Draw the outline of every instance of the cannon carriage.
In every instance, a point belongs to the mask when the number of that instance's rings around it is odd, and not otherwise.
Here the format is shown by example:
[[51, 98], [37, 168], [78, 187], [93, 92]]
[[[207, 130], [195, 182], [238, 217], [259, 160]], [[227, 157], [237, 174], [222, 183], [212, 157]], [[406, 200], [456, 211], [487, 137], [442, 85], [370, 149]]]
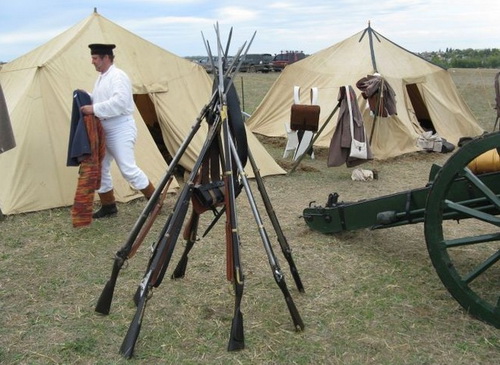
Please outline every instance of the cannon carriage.
[[[430, 171], [429, 180], [425, 187], [370, 199], [366, 199], [355, 202], [339, 202], [339, 194], [335, 193], [330, 194], [325, 205], [319, 206], [311, 203], [303, 211], [303, 218], [310, 228], [326, 234], [332, 234], [365, 228], [380, 229], [410, 224], [423, 223], [426, 243], [430, 258], [439, 277], [449, 292], [468, 313], [496, 327], [500, 328], [500, 228], [500, 171], [493, 165], [479, 172], [471, 170], [471, 166], [479, 157], [492, 152], [498, 157], [496, 148], [500, 148], [500, 132], [486, 134], [469, 142], [452, 155], [442, 167], [433, 165]], [[457, 224], [463, 222], [462, 226], [457, 230]]]

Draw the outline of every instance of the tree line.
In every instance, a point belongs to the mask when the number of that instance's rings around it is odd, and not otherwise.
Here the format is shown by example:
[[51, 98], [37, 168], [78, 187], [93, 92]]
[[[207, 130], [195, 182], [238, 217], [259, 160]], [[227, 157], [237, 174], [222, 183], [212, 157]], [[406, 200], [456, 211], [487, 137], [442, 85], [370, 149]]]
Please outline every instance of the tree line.
[[[418, 53], [418, 55], [426, 60], [445, 68], [500, 68], [500, 48], [482, 49], [458, 49], [446, 48], [445, 52], [443, 50]], [[185, 57], [188, 59], [193, 60], [201, 57]], [[5, 62], [0, 61], [0, 69]]]
[[428, 52], [419, 53], [420, 56], [429, 61], [445, 68], [500, 68], [500, 49], [496, 48], [486, 49], [458, 49], [446, 48], [446, 51]]

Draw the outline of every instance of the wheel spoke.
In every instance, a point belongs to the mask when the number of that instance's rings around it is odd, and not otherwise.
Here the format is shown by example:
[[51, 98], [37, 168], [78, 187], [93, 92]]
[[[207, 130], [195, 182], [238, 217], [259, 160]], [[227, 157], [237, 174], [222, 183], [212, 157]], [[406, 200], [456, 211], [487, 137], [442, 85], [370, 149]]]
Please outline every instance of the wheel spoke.
[[500, 208], [500, 200], [491, 190], [488, 186], [487, 186], [474, 174], [472, 172], [468, 167], [464, 167], [464, 177], [476, 187], [498, 208]]
[[470, 271], [468, 274], [463, 277], [463, 281], [467, 283], [468, 284], [470, 283], [489, 268], [495, 264], [499, 259], [500, 261], [500, 250], [497, 251], [497, 252], [492, 255], [481, 264], [475, 267], [474, 270]]
[[500, 240], [500, 233], [494, 233], [490, 234], [486, 234], [475, 236], [464, 237], [460, 238], [442, 241], [446, 248], [450, 248], [475, 244], [488, 242], [492, 242]]
[[497, 217], [490, 214], [484, 213], [479, 210], [467, 207], [458, 203], [453, 202], [445, 199], [445, 204], [447, 208], [467, 215], [472, 218], [476, 218], [482, 221], [493, 224], [500, 227], [500, 218]]

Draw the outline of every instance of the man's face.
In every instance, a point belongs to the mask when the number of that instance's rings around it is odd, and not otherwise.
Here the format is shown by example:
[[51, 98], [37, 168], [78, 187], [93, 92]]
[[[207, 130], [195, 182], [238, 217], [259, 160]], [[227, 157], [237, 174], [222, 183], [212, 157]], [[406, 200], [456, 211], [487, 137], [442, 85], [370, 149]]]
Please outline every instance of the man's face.
[[103, 56], [99, 55], [91, 55], [92, 61], [92, 63], [97, 71], [100, 72], [105, 72], [109, 66], [109, 57], [106, 55]]

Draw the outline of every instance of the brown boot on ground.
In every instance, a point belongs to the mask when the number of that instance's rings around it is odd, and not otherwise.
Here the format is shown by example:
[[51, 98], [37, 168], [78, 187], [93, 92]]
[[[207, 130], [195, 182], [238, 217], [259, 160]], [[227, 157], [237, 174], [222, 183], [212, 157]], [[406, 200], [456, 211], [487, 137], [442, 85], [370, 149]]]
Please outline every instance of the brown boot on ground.
[[115, 201], [113, 190], [105, 193], [99, 193], [101, 204], [101, 208], [92, 215], [92, 218], [97, 219], [116, 216], [117, 212], [118, 212], [117, 207]]
[[151, 182], [149, 182], [149, 185], [145, 188], [140, 190], [146, 198], [148, 200], [150, 199], [153, 194], [155, 190], [155, 188]]

